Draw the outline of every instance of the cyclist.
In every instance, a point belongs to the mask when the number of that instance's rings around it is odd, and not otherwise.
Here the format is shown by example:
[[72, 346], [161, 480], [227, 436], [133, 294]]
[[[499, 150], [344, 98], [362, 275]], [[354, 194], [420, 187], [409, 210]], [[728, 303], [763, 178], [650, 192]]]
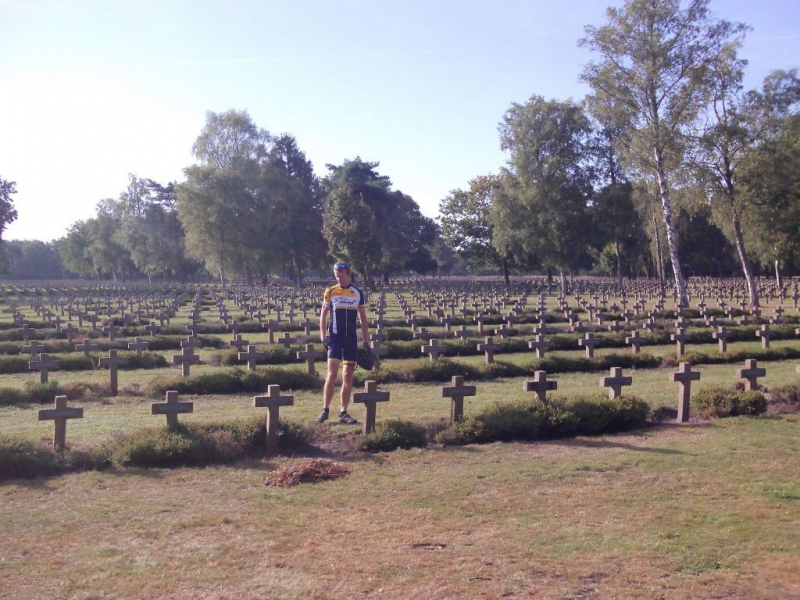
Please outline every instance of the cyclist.
[[327, 374], [323, 394], [323, 409], [316, 421], [321, 423], [329, 419], [329, 409], [334, 393], [340, 362], [344, 361], [341, 392], [341, 411], [338, 417], [338, 422], [346, 424], [354, 424], [358, 422], [346, 412], [351, 400], [354, 373], [358, 350], [358, 341], [356, 316], [360, 322], [364, 346], [368, 348], [369, 334], [363, 292], [351, 284], [352, 275], [349, 264], [338, 262], [333, 267], [333, 273], [338, 283], [325, 289], [320, 315], [320, 337], [328, 351]]

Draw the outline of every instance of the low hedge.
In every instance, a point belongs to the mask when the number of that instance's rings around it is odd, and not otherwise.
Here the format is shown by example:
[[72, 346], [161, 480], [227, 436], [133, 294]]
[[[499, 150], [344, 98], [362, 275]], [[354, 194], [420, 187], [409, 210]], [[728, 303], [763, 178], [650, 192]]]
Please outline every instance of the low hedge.
[[[229, 422], [183, 425], [173, 430], [165, 428], [144, 428], [116, 435], [91, 448], [69, 446], [63, 455], [54, 454], [49, 445], [16, 439], [6, 435], [0, 435], [0, 479], [31, 478], [82, 470], [94, 470], [112, 467], [172, 467], [230, 463], [249, 455], [263, 455], [266, 444], [265, 420], [261, 414]], [[280, 421], [279, 452], [300, 450], [310, 443], [311, 433], [307, 426], [289, 421]]]
[[697, 413], [704, 417], [724, 417], [742, 415], [756, 415], [765, 412], [767, 408], [767, 401], [762, 392], [739, 390], [717, 386], [707, 386], [699, 390], [692, 399], [692, 405]]
[[241, 368], [187, 377], [161, 377], [153, 379], [146, 387], [146, 392], [150, 397], [157, 398], [162, 397], [167, 390], [176, 390], [182, 394], [200, 395], [211, 394], [230, 394], [246, 392], [262, 392], [266, 390], [268, 385], [278, 384], [284, 390], [299, 389], [314, 389], [319, 387], [321, 382], [315, 377], [297, 369], [291, 368], [277, 368], [267, 367], [249, 371]]
[[391, 419], [379, 423], [372, 432], [358, 439], [357, 446], [359, 450], [372, 452], [389, 451], [397, 449], [408, 449], [414, 447], [427, 447], [427, 435], [425, 427], [406, 421]]
[[354, 385], [361, 385], [368, 380], [374, 380], [380, 383], [396, 383], [441, 382], [448, 381], [455, 375], [461, 375], [470, 380], [488, 380], [500, 378], [531, 376], [540, 369], [552, 373], [590, 372], [607, 370], [615, 366], [625, 368], [654, 368], [659, 366], [661, 362], [659, 358], [643, 353], [637, 355], [625, 353], [597, 356], [593, 358], [577, 357], [546, 356], [541, 359], [534, 359], [529, 363], [521, 365], [503, 361], [496, 361], [488, 365], [475, 366], [441, 357], [435, 361], [420, 359], [404, 364], [393, 364], [384, 363], [379, 367], [370, 371], [356, 370], [354, 377]]
[[643, 425], [650, 410], [649, 405], [643, 400], [634, 396], [625, 396], [610, 400], [607, 395], [600, 392], [596, 394], [583, 395], [566, 398], [555, 396], [546, 403], [535, 400], [518, 400], [511, 402], [496, 402], [436, 435], [437, 441], [445, 445], [460, 445], [515, 440], [539, 440], [582, 435], [592, 435], [629, 430]]
[[679, 362], [688, 362], [692, 364], [724, 364], [742, 362], [747, 359], [755, 359], [761, 361], [780, 361], [800, 358], [800, 348], [783, 347], [772, 349], [757, 349], [734, 351], [723, 353], [716, 351], [705, 352], [697, 351], [687, 351], [683, 358], [678, 358], [675, 353], [665, 356], [663, 360], [664, 364], [669, 365]]
[[67, 389], [62, 385], [56, 381], [50, 381], [43, 384], [39, 382], [29, 381], [24, 384], [22, 389], [6, 387], [0, 388], [0, 406], [14, 405], [31, 403], [52, 404], [56, 396], [69, 394]]
[[[265, 357], [257, 359], [256, 364], [262, 365], [271, 364], [283, 364], [298, 363], [297, 352], [304, 348], [298, 347], [286, 347], [279, 344], [259, 348], [258, 352], [262, 353]], [[230, 366], [246, 364], [247, 360], [239, 360], [238, 355], [238, 351], [234, 349], [226, 350], [221, 353], [221, 364]], [[321, 345], [317, 349], [322, 350]]]

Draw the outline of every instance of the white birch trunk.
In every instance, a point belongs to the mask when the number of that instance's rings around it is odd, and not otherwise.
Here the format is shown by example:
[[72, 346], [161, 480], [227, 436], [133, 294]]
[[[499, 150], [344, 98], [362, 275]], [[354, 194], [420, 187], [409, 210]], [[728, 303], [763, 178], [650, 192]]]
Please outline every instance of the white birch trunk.
[[677, 249], [667, 178], [664, 170], [662, 153], [660, 148], [657, 145], [654, 149], [657, 171], [667, 239], [667, 243], [673, 268], [677, 296], [679, 305], [688, 305], [688, 299]]

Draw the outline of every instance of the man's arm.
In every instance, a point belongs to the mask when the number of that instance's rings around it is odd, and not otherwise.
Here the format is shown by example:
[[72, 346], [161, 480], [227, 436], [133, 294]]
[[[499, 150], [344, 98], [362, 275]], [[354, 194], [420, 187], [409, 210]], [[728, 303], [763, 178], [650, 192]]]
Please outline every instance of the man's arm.
[[327, 321], [330, 309], [327, 305], [323, 305], [320, 312], [320, 340], [324, 341], [327, 334]]
[[369, 342], [369, 332], [367, 318], [366, 309], [364, 305], [359, 305], [358, 310], [362, 331], [362, 337], [365, 344]]

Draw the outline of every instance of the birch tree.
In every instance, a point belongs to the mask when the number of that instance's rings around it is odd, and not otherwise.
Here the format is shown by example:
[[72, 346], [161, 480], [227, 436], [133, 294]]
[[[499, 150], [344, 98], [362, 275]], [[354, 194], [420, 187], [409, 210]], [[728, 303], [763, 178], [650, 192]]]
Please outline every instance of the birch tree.
[[607, 9], [608, 22], [601, 27], [587, 26], [580, 44], [598, 54], [597, 60], [586, 65], [581, 77], [593, 88], [598, 102], [610, 104], [619, 113], [624, 115], [628, 138], [633, 142], [632, 147], [646, 148], [648, 153], [637, 157], [656, 175], [678, 300], [682, 305], [688, 302], [685, 283], [678, 255], [670, 196], [670, 181], [664, 163], [664, 152], [685, 134], [688, 127], [695, 123], [699, 112], [708, 99], [710, 89], [709, 66], [729, 39], [744, 30], [744, 26], [714, 19], [708, 13], [709, 0], [691, 0], [684, 9], [679, 0], [627, 0], [622, 8]]

